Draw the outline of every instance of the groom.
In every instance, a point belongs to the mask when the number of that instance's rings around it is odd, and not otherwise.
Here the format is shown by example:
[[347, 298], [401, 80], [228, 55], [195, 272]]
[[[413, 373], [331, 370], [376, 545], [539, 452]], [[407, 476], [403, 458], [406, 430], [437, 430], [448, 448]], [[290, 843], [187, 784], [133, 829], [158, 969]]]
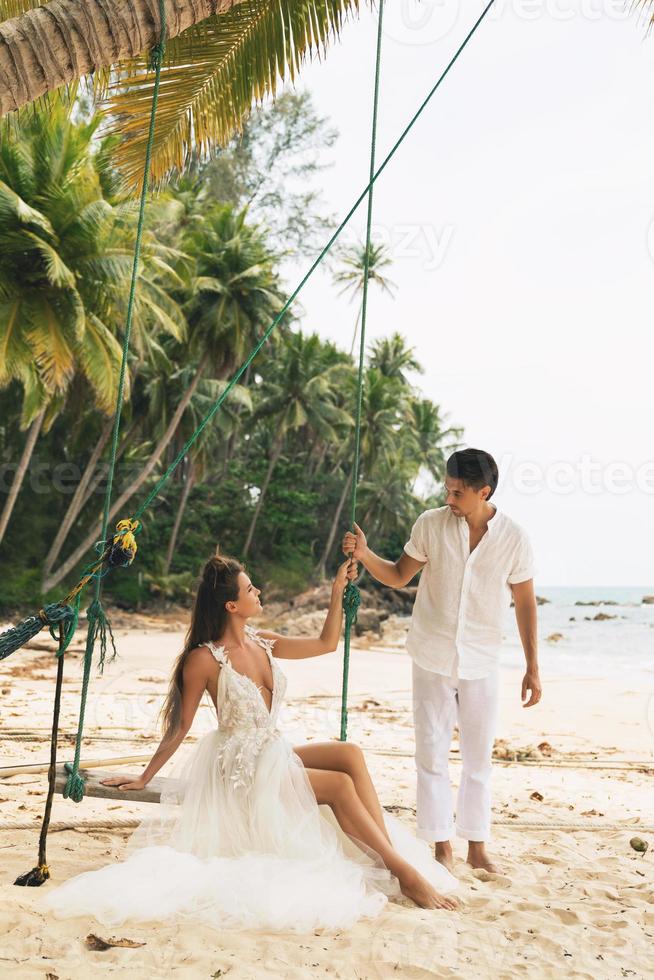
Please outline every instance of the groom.
[[343, 552], [359, 560], [374, 578], [392, 588], [405, 587], [422, 568], [406, 648], [412, 658], [418, 836], [435, 844], [435, 857], [451, 870], [453, 862], [450, 839], [455, 829], [447, 760], [455, 721], [458, 725], [462, 768], [456, 808], [456, 834], [468, 840], [468, 864], [492, 872], [501, 871], [485, 851], [491, 824], [490, 782], [499, 693], [499, 656], [504, 615], [512, 596], [527, 667], [520, 690], [524, 708], [537, 704], [542, 696], [537, 657], [537, 618], [533, 579], [533, 554], [529, 538], [523, 528], [489, 501], [498, 484], [498, 468], [491, 454], [477, 449], [465, 449], [450, 455], [446, 465], [446, 505], [420, 514], [397, 562], [382, 559], [368, 547], [364, 532], [357, 526], [343, 537]]

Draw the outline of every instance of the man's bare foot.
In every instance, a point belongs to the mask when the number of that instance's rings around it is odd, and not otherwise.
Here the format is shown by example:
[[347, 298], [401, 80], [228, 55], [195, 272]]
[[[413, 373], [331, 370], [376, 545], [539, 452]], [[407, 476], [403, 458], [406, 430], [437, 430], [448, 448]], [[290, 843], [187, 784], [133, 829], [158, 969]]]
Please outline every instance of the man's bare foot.
[[503, 874], [503, 869], [492, 860], [487, 853], [483, 842], [474, 842], [470, 841], [468, 850], [467, 863], [476, 869], [483, 869], [490, 873]]
[[401, 890], [404, 895], [412, 900], [421, 908], [439, 908], [453, 910], [459, 907], [459, 903], [455, 898], [446, 896], [439, 893], [414, 868], [410, 868], [399, 879]]
[[450, 873], [454, 873], [454, 862], [451, 844], [449, 841], [436, 841], [434, 845], [434, 851], [435, 859], [444, 866]]

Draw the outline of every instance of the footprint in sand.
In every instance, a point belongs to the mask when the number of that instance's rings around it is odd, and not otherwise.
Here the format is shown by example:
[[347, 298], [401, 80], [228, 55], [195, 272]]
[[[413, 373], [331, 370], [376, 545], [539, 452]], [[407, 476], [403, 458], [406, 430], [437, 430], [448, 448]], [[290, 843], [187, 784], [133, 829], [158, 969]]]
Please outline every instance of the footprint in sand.
[[492, 899], [488, 896], [483, 897], [477, 896], [468, 896], [465, 901], [466, 909], [473, 910], [484, 909], [488, 907]]
[[621, 897], [617, 890], [605, 884], [601, 884], [598, 882], [597, 884], [585, 885], [582, 890], [590, 898], [602, 899], [607, 898], [613, 901], [621, 901]]
[[542, 912], [542, 906], [540, 903], [525, 901], [516, 902], [515, 906], [516, 910], [521, 911], [527, 911]]
[[511, 879], [505, 875], [497, 873], [493, 873], [483, 869], [472, 869], [472, 876], [482, 881], [494, 882], [509, 888], [512, 884]]
[[557, 917], [561, 922], [567, 925], [577, 924], [578, 923], [584, 921], [577, 913], [568, 908], [551, 908], [551, 913]]

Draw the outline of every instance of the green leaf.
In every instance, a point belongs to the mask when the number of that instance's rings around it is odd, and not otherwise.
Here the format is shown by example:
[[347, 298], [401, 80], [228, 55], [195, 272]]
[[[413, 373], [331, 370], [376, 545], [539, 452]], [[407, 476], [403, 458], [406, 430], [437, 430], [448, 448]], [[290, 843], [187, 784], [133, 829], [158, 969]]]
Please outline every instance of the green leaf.
[[[358, 10], [358, 0], [247, 0], [189, 29], [166, 43], [166, 61], [162, 70], [151, 169], [154, 182], [160, 183], [175, 169], [182, 171], [194, 147], [203, 156], [219, 145], [223, 147], [238, 130], [254, 104], [275, 93], [280, 82], [287, 78], [294, 80], [304, 60], [324, 52], [329, 39], [337, 37], [348, 14]], [[155, 75], [148, 68], [148, 54], [123, 64], [110, 76], [98, 76], [97, 91], [104, 98], [98, 109], [111, 120], [107, 132], [124, 136], [115, 153], [115, 161], [132, 191], [141, 185]]]
[[54, 237], [55, 233], [51, 223], [44, 214], [28, 205], [15, 191], [4, 182], [0, 180], [0, 228], [5, 227], [12, 228], [16, 223], [23, 226], [32, 226], [39, 229], [47, 235]]

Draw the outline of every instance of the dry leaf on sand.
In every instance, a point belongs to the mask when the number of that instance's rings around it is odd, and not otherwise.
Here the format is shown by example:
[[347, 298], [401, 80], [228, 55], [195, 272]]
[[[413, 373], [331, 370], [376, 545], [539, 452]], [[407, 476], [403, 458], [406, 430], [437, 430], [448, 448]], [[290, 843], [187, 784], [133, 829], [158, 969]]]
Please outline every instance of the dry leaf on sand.
[[84, 941], [88, 949], [98, 951], [103, 951], [113, 947], [137, 948], [145, 945], [145, 943], [123, 938], [121, 939], [110, 939], [106, 940], [94, 934], [89, 934]]

